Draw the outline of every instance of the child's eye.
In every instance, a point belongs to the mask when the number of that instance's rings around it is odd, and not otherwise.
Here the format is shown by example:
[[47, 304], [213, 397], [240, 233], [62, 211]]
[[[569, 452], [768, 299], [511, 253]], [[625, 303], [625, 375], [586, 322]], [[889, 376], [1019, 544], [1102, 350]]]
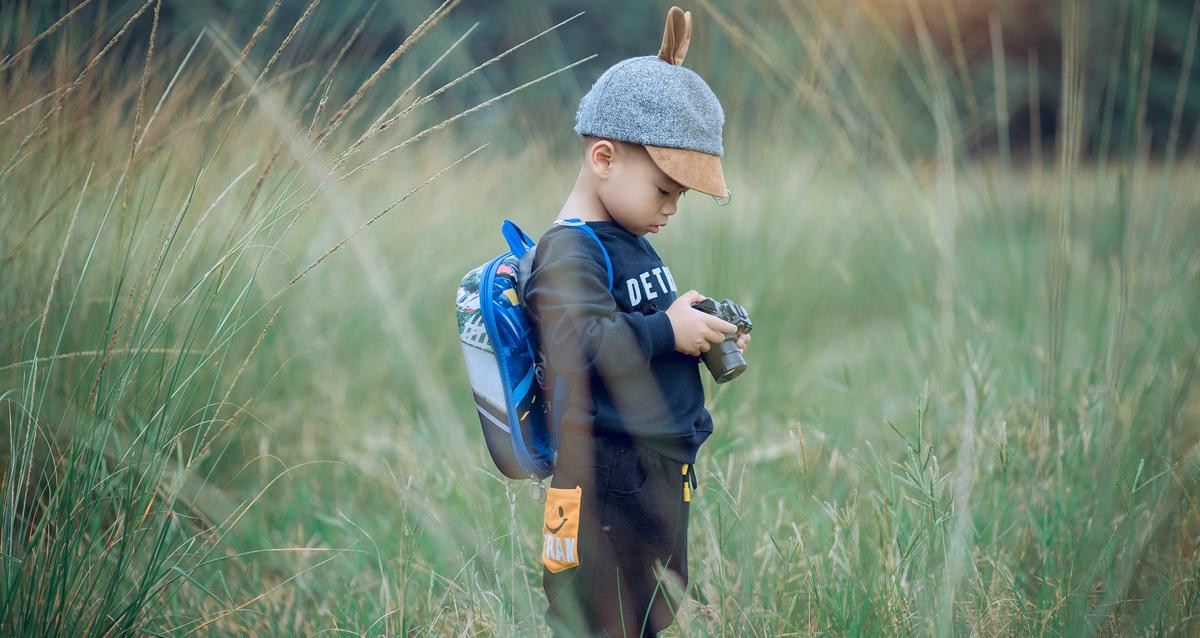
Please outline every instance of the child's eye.
[[661, 188], [658, 188], [659, 193], [663, 196], [665, 196], [669, 195], [669, 193]]

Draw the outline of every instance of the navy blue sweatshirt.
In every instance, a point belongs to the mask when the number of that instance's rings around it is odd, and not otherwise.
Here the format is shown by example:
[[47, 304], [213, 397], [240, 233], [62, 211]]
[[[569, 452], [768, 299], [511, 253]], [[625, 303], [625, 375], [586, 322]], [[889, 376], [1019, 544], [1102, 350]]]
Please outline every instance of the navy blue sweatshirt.
[[675, 351], [673, 330], [666, 312], [678, 293], [672, 274], [648, 241], [611, 221], [587, 222], [606, 248], [613, 268], [613, 288], [609, 289], [604, 258], [599, 246], [581, 230], [557, 225], [545, 232], [538, 242], [523, 290], [526, 305], [541, 336], [550, 388], [558, 375], [565, 375], [570, 391], [559, 420], [564, 440], [580, 432], [599, 436], [628, 437], [682, 463], [694, 463], [697, 450], [713, 430], [712, 418], [704, 406], [704, 393], [698, 365], [702, 358]]

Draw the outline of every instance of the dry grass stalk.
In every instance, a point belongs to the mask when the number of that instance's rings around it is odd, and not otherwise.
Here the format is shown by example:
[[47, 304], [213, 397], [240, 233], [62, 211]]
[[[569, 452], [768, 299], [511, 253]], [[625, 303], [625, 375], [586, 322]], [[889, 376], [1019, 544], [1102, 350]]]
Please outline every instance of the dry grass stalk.
[[232, 66], [222, 83], [212, 97], [205, 111], [205, 115], [210, 114], [217, 104], [232, 81], [237, 71], [245, 61], [249, 53], [253, 48], [259, 37], [264, 33], [280, 6], [281, 0], [275, 0], [268, 10], [243, 48], [237, 60]]
[[93, 57], [75, 79], [63, 90], [58, 93], [54, 104], [34, 128], [20, 143], [10, 159], [8, 165], [0, 174], [0, 184], [4, 181], [28, 154], [22, 155], [26, 148], [46, 131], [48, 122], [63, 106], [67, 98], [72, 94], [106, 54], [124, 35], [129, 28], [149, 7], [154, 0], [146, 0], [109, 41], [102, 50]]
[[30, 51], [41, 41], [55, 32], [76, 14], [88, 6], [93, 0], [83, 0], [64, 15], [47, 29], [34, 38], [13, 55], [7, 56], [2, 60], [0, 60], [0, 72], [4, 72]]
[[376, 70], [346, 101], [317, 138], [315, 148], [333, 133], [349, 113], [365, 94], [390, 68], [400, 56], [404, 53], [431, 28], [438, 24], [461, 0], [445, 0], [442, 5], [431, 14], [400, 44]]
[[336, 179], [340, 182], [348, 178], [385, 157], [426, 136], [441, 129], [462, 118], [486, 107], [502, 99], [528, 87], [597, 57], [597, 53], [577, 61], [531, 80], [481, 103], [449, 118], [414, 135], [403, 142], [384, 151]]

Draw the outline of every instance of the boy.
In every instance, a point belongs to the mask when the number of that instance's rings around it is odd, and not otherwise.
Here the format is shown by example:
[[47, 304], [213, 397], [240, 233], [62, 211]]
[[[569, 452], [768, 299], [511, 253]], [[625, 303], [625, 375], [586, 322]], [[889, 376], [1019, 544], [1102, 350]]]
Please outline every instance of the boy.
[[[690, 307], [706, 297], [691, 289], [679, 296], [673, 275], [644, 236], [667, 227], [682, 194], [691, 188], [722, 199], [728, 195], [721, 166], [723, 113], [715, 96], [701, 77], [681, 66], [690, 39], [690, 14], [671, 7], [659, 55], [627, 59], [609, 68], [581, 100], [574, 129], [584, 140], [584, 163], [553, 227], [540, 238], [523, 288], [526, 304], [541, 337], [549, 388], [561, 377], [568, 394], [560, 400], [558, 457], [545, 508], [544, 587], [549, 604], [546, 620], [556, 634], [654, 635], [672, 622], [687, 581], [686, 537], [696, 451], [713, 429], [700, 378], [700, 355], [737, 327]], [[751, 337], [742, 334], [736, 345], [743, 351]]]

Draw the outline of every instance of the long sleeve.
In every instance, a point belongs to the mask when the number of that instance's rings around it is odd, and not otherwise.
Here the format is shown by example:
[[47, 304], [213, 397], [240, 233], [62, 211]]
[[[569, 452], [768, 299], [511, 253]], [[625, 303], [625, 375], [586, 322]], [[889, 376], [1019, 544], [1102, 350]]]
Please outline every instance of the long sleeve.
[[551, 241], [544, 242], [539, 248], [525, 291], [526, 302], [540, 330], [543, 348], [559, 356], [552, 357], [563, 372], [578, 371], [591, 367], [604, 377], [647, 370], [652, 358], [674, 351], [674, 334], [667, 313], [651, 308], [651, 312], [622, 312], [608, 287], [603, 255], [596, 243], [580, 232], [561, 232]]
[[[540, 335], [547, 382], [554, 384], [555, 394], [565, 387], [558, 414], [563, 435], [632, 437], [670, 457], [686, 463], [694, 462], [696, 451], [713, 429], [712, 417], [704, 407], [705, 391], [695, 357], [674, 350], [675, 335], [666, 311], [679, 297], [669, 268], [646, 239], [632, 234], [613, 221], [587, 223], [604, 247], [580, 229], [556, 225], [544, 233], [522, 271], [521, 296]], [[609, 255], [615, 285], [610, 290], [604, 255]]]

